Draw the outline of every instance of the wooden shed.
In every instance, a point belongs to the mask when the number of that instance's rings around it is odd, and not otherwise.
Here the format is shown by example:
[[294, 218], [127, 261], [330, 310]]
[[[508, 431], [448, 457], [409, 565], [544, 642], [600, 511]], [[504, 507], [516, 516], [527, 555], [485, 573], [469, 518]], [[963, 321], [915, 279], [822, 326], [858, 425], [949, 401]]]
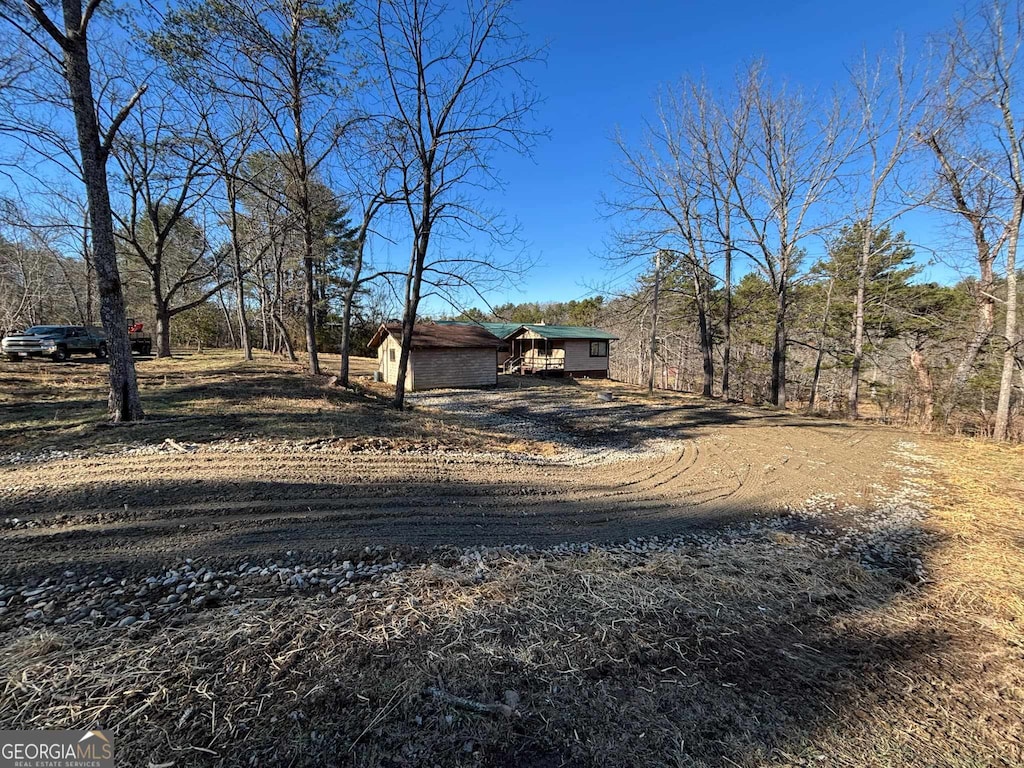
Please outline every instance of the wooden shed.
[[[407, 391], [454, 387], [495, 386], [497, 382], [498, 352], [504, 345], [501, 339], [478, 325], [418, 323], [414, 326], [406, 382]], [[378, 369], [383, 380], [392, 385], [396, 384], [401, 347], [402, 327], [400, 323], [382, 324], [368, 346], [377, 351]]]
[[579, 378], [604, 378], [608, 377], [610, 342], [619, 339], [612, 334], [594, 327], [550, 325], [541, 323], [520, 326], [515, 332], [505, 337], [510, 346], [510, 358], [505, 364], [505, 370], [511, 373], [549, 373]]
[[[522, 323], [457, 320], [440, 320], [437, 324], [448, 325], [466, 325], [480, 327], [502, 340], [506, 339], [522, 327]], [[511, 346], [506, 342], [498, 351], [497, 362], [499, 368], [504, 368], [505, 364], [511, 357]]]

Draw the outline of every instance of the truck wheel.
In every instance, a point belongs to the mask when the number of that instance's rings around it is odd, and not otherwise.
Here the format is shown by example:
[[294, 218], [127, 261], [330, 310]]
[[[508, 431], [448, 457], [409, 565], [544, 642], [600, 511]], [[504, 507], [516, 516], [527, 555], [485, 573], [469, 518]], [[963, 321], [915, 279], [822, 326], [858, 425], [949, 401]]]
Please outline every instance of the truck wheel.
[[95, 354], [97, 359], [105, 359], [107, 356], [107, 348], [105, 343], [100, 343], [97, 348]]
[[51, 355], [51, 359], [56, 362], [60, 362], [68, 360], [71, 357], [66, 347], [62, 346], [58, 346], [55, 352]]

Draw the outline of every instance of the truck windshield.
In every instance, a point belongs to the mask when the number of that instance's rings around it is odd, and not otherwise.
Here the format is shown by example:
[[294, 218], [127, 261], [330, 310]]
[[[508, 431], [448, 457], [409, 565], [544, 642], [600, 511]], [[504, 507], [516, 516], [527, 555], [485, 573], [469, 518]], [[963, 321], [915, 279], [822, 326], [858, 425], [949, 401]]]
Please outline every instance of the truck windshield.
[[41, 335], [62, 332], [64, 327], [58, 326], [34, 326], [27, 329], [24, 333], [31, 335]]

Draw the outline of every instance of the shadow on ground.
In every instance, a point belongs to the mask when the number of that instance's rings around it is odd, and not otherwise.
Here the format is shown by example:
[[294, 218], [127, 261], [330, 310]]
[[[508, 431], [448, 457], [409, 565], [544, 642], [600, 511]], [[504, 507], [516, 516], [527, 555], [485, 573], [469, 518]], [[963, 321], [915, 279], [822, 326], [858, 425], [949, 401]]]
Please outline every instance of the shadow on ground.
[[6, 364], [7, 368], [33, 368], [23, 374], [5, 377], [0, 392], [0, 450], [89, 449], [140, 443], [159, 443], [168, 438], [179, 441], [204, 442], [233, 436], [293, 439], [395, 434], [414, 421], [409, 415], [392, 412], [375, 396], [324, 386], [324, 380], [313, 379], [297, 368], [275, 361], [276, 365], [249, 364], [221, 357], [206, 361], [203, 369], [166, 370], [167, 361], [136, 360], [147, 420], [137, 423], [113, 425], [106, 421], [106, 393], [98, 365], [76, 361], [54, 365], [52, 370], [42, 363]]
[[[492, 766], [539, 766], [972, 765], [1013, 757], [1013, 745], [971, 716], [977, 669], [972, 649], [942, 626], [929, 626], [903, 604], [914, 596], [898, 575], [823, 556], [806, 546], [750, 536], [735, 543], [672, 556], [626, 557], [597, 553], [584, 557], [529, 558], [512, 555], [484, 562], [482, 575], [454, 558], [445, 566], [409, 572], [403, 583], [381, 582], [368, 587], [353, 604], [345, 595], [295, 596], [205, 611], [177, 626], [148, 625], [132, 631], [64, 629], [32, 655], [14, 642], [5, 652], [0, 670], [33, 683], [32, 689], [12, 688], [0, 711], [3, 727], [24, 727], [27, 720], [53, 727], [86, 727], [73, 713], [82, 712], [114, 730], [121, 761], [138, 765], [179, 760], [190, 766]], [[477, 711], [429, 695], [431, 686], [471, 702], [500, 702], [511, 689], [518, 699], [513, 717]], [[957, 739], [941, 739], [947, 722], [957, 723]]]
[[[762, 409], [679, 393], [659, 393], [649, 396], [633, 388], [612, 382], [576, 382], [571, 380], [502, 376], [496, 389], [427, 391], [409, 397], [416, 407], [459, 418], [478, 427], [498, 430], [523, 438], [532, 438], [565, 447], [589, 449], [632, 449], [657, 439], [687, 439], [699, 432], [724, 427], [765, 426], [848, 429], [848, 423], [798, 415], [790, 412]], [[613, 400], [604, 402], [599, 395], [610, 387]]]
[[[381, 485], [372, 482], [339, 484], [280, 482], [200, 481], [186, 483], [157, 480], [139, 484], [98, 488], [86, 485], [52, 489], [47, 496], [10, 494], [0, 502], [0, 518], [20, 521], [5, 532], [6, 546], [0, 558], [0, 573], [56, 575], [66, 568], [78, 570], [101, 567], [117, 576], [158, 570], [186, 558], [232, 566], [243, 560], [280, 557], [287, 551], [308, 552], [317, 557], [334, 549], [352, 554], [371, 544], [406, 550], [444, 546], [555, 545], [565, 542], [619, 542], [638, 537], [672, 536], [768, 518], [777, 513], [769, 497], [733, 502], [726, 496], [697, 505], [669, 499], [608, 496], [581, 500], [566, 499], [557, 483], [547, 488], [493, 483], [445, 482]], [[53, 508], [75, 511], [55, 514]]]

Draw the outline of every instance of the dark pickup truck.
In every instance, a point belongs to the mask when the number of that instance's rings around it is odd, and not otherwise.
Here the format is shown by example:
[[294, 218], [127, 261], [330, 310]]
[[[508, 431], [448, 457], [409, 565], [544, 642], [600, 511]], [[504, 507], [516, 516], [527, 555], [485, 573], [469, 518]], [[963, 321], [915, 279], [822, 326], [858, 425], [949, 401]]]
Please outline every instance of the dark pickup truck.
[[56, 361], [65, 361], [75, 354], [92, 354], [101, 359], [107, 357], [107, 344], [102, 330], [79, 326], [45, 325], [31, 327], [21, 333], [7, 336], [0, 341], [0, 350], [7, 359], [14, 361], [29, 357], [49, 357]]

